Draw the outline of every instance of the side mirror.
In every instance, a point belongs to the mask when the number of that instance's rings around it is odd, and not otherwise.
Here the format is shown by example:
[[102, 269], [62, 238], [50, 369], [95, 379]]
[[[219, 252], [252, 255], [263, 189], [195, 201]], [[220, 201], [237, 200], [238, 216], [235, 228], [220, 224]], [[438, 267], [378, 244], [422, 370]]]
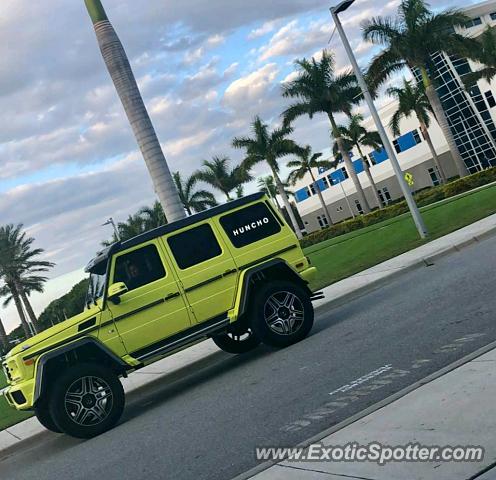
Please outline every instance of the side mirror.
[[125, 283], [121, 282], [119, 282], [110, 286], [108, 290], [108, 298], [111, 302], [115, 304], [119, 304], [120, 302], [120, 297], [126, 293], [128, 292], [128, 288]]

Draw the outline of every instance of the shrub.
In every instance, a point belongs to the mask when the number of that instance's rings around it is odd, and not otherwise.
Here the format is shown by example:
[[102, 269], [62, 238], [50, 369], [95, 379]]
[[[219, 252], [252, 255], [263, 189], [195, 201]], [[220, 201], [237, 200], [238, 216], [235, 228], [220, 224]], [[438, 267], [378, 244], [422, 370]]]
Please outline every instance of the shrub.
[[[316, 244], [365, 227], [373, 225], [405, 213], [409, 210], [405, 200], [403, 200], [390, 206], [384, 208], [380, 210], [376, 210], [369, 214], [356, 217], [355, 219], [347, 220], [306, 236], [301, 241], [302, 248], [305, 248]], [[452, 181], [444, 185], [430, 188], [423, 190], [415, 195], [416, 200], [419, 207], [423, 207], [450, 197], [467, 192], [476, 188], [496, 181], [496, 167], [494, 167], [466, 177]]]

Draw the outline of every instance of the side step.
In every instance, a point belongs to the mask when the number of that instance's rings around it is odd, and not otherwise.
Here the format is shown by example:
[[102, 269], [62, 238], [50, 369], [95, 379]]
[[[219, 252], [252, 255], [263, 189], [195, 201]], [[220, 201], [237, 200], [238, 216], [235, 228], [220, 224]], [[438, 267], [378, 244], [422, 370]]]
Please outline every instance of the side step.
[[325, 295], [323, 291], [319, 291], [321, 292], [314, 292], [312, 296], [310, 298], [312, 302], [315, 301], [326, 298], [325, 297]]

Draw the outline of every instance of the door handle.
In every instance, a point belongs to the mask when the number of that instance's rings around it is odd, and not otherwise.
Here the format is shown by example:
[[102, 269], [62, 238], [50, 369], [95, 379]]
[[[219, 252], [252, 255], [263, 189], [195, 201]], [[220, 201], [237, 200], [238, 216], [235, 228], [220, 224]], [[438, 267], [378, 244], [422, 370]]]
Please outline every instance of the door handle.
[[232, 270], [228, 270], [224, 272], [223, 277], [225, 277], [235, 273], [237, 273], [237, 269], [230, 269]]
[[180, 292], [175, 292], [170, 294], [165, 297], [164, 301], [168, 301], [179, 296], [180, 296]]

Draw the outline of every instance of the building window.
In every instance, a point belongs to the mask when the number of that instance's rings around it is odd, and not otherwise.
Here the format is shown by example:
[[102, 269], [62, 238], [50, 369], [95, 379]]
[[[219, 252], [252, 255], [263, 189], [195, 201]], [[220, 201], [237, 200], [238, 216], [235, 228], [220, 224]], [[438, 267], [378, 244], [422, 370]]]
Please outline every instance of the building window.
[[390, 204], [392, 200], [392, 198], [387, 187], [385, 187], [383, 188], [378, 190], [378, 194], [383, 206], [386, 206]]
[[315, 195], [316, 193], [315, 185], [313, 182], [309, 187], [311, 194], [311, 195]]
[[317, 216], [317, 220], [319, 224], [319, 226], [323, 229], [328, 227], [329, 226], [329, 222], [326, 216], [324, 215], [320, 215], [322, 216]]
[[177, 264], [181, 270], [184, 270], [219, 256], [222, 254], [222, 250], [212, 229], [209, 224], [204, 224], [188, 230], [168, 238], [168, 243]]
[[412, 132], [415, 142], [416, 140], [416, 144], [418, 144], [422, 142], [422, 138], [421, 138], [417, 129], [416, 129]]
[[336, 211], [338, 212], [342, 212], [343, 211], [343, 207], [342, 206], [338, 206], [340, 207], [337, 207]]
[[396, 139], [393, 141], [393, 145], [395, 149], [396, 153], [401, 153], [401, 149], [399, 144], [398, 139]]
[[429, 174], [433, 184], [433, 186], [437, 186], [440, 185], [440, 181], [437, 168], [429, 168], [428, 171]]
[[482, 24], [482, 20], [481, 17], [477, 17], [475, 18], [470, 20], [465, 24], [465, 28], [470, 28], [481, 25]]
[[360, 200], [355, 200], [356, 207], [359, 214], [364, 214], [364, 211], [359, 201]]
[[492, 108], [496, 107], [496, 101], [492, 92], [493, 91], [486, 91], [485, 94], [486, 99], [490, 108]]
[[349, 177], [349, 175], [345, 167], [344, 167], [342, 168], [341, 169], [342, 173], [344, 177], [344, 179], [348, 179]]
[[324, 185], [324, 189], [326, 189], [330, 187], [329, 182], [327, 178], [328, 177], [324, 177], [318, 181], [322, 181]]

